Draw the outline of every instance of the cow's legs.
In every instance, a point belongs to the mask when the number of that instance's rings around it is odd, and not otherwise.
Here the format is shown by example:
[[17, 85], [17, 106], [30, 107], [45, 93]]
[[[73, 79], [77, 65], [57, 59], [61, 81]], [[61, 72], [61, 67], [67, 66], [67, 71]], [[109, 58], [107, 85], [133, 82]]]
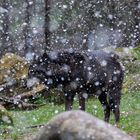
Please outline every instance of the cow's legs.
[[116, 89], [114, 92], [113, 90], [111, 94], [110, 92], [109, 98], [109, 102], [110, 108], [112, 111], [114, 115], [115, 121], [117, 123], [118, 123], [120, 119], [120, 108], [119, 110], [120, 102], [120, 92], [118, 92], [119, 90], [116, 92]]
[[104, 121], [109, 122], [110, 114], [110, 109], [109, 105], [107, 101], [107, 94], [105, 93], [101, 93], [103, 94], [100, 94], [98, 98], [102, 105], [104, 110]]
[[80, 110], [84, 110], [85, 112], [85, 96], [84, 98], [82, 93], [81, 93], [78, 95], [79, 99], [79, 108]]
[[65, 95], [65, 111], [72, 110], [73, 101], [74, 97], [74, 95]]

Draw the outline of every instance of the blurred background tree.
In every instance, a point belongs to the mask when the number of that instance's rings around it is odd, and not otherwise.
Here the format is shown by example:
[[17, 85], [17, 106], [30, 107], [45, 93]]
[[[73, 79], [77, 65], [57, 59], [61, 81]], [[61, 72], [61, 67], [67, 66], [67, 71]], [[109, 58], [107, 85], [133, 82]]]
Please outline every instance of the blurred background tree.
[[47, 49], [61, 49], [68, 48], [72, 47], [80, 49], [88, 49], [86, 48], [95, 49], [100, 49], [106, 47], [134, 47], [140, 44], [140, 4], [139, 0], [99, 0], [79, 0], [81, 1], [73, 0], [69, 1], [65, 0], [23, 0], [22, 2], [17, 0], [1, 0], [0, 3], [0, 56], [8, 52], [13, 52], [22, 56], [24, 56], [28, 59], [32, 59], [35, 54], [39, 54], [38, 55]]

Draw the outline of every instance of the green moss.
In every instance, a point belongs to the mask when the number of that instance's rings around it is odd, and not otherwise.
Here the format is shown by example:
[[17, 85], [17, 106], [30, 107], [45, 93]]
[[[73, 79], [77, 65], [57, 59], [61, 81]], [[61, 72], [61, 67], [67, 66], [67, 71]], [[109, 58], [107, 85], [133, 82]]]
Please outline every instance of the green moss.
[[140, 46], [137, 47], [133, 49], [131, 50], [133, 51], [131, 51], [134, 57], [138, 60], [140, 60]]
[[129, 74], [125, 76], [123, 86], [123, 93], [124, 93], [131, 92], [129, 93], [136, 91], [140, 91], [140, 74], [134, 74], [136, 75], [132, 74]]

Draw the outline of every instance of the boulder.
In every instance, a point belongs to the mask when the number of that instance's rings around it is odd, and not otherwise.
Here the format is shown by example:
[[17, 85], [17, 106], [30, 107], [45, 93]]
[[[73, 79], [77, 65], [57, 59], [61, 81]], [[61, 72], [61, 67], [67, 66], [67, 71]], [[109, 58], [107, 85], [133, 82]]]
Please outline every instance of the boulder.
[[1, 124], [14, 125], [13, 122], [12, 115], [7, 111], [5, 107], [0, 104], [0, 126]]
[[81, 111], [70, 111], [59, 114], [55, 117], [46, 125], [39, 131], [35, 139], [33, 140], [120, 140], [118, 139], [125, 140], [134, 140], [134, 138], [133, 138], [117, 128], [101, 120], [100, 120], [93, 116], [85, 112]]
[[18, 81], [22, 79], [25, 79], [27, 77], [28, 71], [28, 65], [27, 61], [23, 58], [15, 54], [11, 53], [8, 53], [3, 56], [2, 57], [0, 60], [0, 84], [2, 84], [6, 82], [9, 82], [10, 79], [12, 83], [13, 80], [14, 81]]
[[28, 75], [28, 67], [29, 65], [27, 61], [23, 58], [15, 54], [11, 53], [7, 53], [1, 57], [0, 62], [0, 93], [9, 97], [17, 94], [21, 92], [21, 93], [26, 91], [25, 87], [23, 87], [26, 79]]

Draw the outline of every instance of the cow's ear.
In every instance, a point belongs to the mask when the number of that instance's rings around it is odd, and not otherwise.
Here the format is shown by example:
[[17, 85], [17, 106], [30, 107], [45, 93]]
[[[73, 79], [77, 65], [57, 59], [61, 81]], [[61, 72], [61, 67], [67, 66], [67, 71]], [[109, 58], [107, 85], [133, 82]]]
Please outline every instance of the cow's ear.
[[74, 58], [75, 62], [79, 63], [83, 63], [85, 60], [85, 58], [83, 54], [78, 52], [77, 51], [74, 55]]

